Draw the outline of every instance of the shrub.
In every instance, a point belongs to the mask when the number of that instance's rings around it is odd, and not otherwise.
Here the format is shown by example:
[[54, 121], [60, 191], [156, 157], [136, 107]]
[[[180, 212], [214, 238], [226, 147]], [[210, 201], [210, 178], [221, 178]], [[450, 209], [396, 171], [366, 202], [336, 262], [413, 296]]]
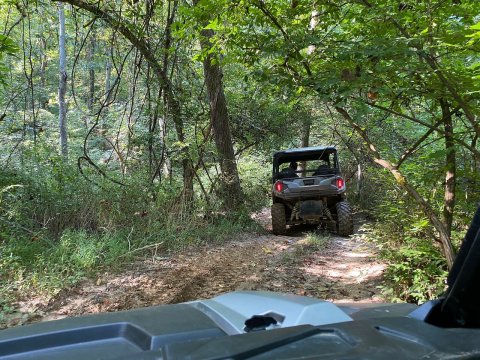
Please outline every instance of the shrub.
[[370, 235], [375, 240], [380, 250], [380, 255], [388, 264], [385, 274], [385, 282], [382, 288], [384, 295], [392, 301], [406, 301], [416, 303], [421, 303], [438, 297], [445, 289], [445, 281], [448, 273], [446, 261], [439, 247], [435, 242], [435, 236], [428, 222], [417, 208], [405, 202], [403, 198], [392, 191], [389, 197], [384, 200], [378, 207], [375, 212], [377, 220]]

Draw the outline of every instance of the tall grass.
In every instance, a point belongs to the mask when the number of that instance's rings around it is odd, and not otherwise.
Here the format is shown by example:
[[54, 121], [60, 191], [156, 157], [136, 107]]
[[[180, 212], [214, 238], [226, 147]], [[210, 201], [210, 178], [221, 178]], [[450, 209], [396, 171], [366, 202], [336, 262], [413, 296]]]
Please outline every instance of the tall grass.
[[209, 243], [219, 243], [234, 237], [243, 231], [258, 230], [246, 210], [233, 213], [220, 212], [206, 208], [204, 203], [196, 203], [186, 206], [180, 200], [179, 185], [173, 181], [163, 185], [150, 183], [139, 172], [124, 180], [125, 187], [100, 178], [95, 185], [81, 176], [75, 166], [61, 163], [37, 163], [34, 171], [28, 172], [17, 169], [0, 173], [0, 313], [8, 311], [12, 308], [11, 304], [23, 297], [38, 294], [48, 297], [106, 269], [118, 270], [139, 259], [154, 255], [164, 256], [172, 252]]

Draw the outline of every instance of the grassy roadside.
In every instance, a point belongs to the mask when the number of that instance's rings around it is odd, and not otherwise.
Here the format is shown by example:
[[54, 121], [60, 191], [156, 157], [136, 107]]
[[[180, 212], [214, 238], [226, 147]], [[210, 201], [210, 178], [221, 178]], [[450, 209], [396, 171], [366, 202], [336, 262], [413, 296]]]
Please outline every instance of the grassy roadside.
[[236, 238], [240, 233], [263, 231], [247, 214], [239, 213], [229, 217], [222, 215], [206, 218], [195, 212], [189, 216], [177, 221], [165, 219], [150, 223], [147, 231], [141, 224], [127, 228], [110, 231], [93, 231], [66, 229], [56, 239], [45, 234], [39, 234], [35, 237], [18, 234], [14, 237], [2, 238], [0, 249], [0, 323], [10, 314], [15, 311], [18, 301], [30, 297], [40, 297], [46, 302], [62, 290], [69, 288], [88, 278], [95, 278], [99, 273], [120, 271], [134, 261], [154, 256], [164, 256], [186, 248], [193, 248], [212, 243], [221, 243]]

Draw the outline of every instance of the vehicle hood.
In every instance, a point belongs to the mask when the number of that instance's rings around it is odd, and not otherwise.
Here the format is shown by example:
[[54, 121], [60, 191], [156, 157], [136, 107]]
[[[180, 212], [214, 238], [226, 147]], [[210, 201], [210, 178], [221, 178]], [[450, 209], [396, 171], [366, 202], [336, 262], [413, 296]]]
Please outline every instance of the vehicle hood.
[[417, 306], [409, 304], [335, 304], [313, 298], [267, 292], [233, 292], [210, 299], [113, 313], [93, 315], [34, 324], [0, 331], [0, 359], [180, 359], [285, 359], [308, 358], [331, 359], [345, 358], [352, 359], [373, 359], [440, 358], [473, 354], [480, 355], [479, 329], [444, 329], [426, 323], [420, 319], [408, 316]]

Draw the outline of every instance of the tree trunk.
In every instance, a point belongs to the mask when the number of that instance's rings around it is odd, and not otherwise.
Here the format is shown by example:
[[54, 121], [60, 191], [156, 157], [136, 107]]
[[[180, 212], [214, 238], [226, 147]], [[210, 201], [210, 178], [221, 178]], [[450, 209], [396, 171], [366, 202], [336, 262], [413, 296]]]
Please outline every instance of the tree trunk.
[[45, 110], [49, 100], [48, 93], [46, 87], [46, 71], [48, 62], [47, 51], [47, 42], [43, 33], [40, 35], [41, 53], [41, 61], [39, 73], [40, 77], [40, 86], [42, 90], [42, 94], [40, 98], [40, 107]]
[[110, 92], [111, 94], [111, 80], [112, 64], [111, 59], [110, 57], [112, 52], [113, 46], [113, 38], [112, 38], [109, 49], [107, 50], [106, 55], [107, 62], [105, 68], [105, 86], [104, 90], [105, 94], [105, 102], [108, 103], [111, 97]]
[[171, 178], [172, 174], [172, 168], [170, 159], [167, 153], [166, 152], [166, 143], [167, 135], [166, 128], [165, 119], [163, 116], [159, 116], [158, 119], [159, 130], [160, 134], [160, 138], [162, 146], [162, 155], [163, 159], [162, 164], [162, 172], [165, 177]]
[[[163, 58], [163, 65], [157, 74], [160, 78], [162, 85], [163, 93], [167, 108], [172, 117], [178, 140], [182, 145], [185, 141], [185, 137], [181, 106], [174, 93], [173, 86], [168, 75], [169, 55], [172, 40], [171, 29], [173, 23], [176, 15], [178, 5], [178, 1], [168, 2], [168, 14], [167, 21], [165, 26], [163, 46], [164, 51]], [[182, 151], [183, 185], [182, 197], [185, 204], [188, 208], [194, 197], [193, 182], [195, 174], [189, 154], [187, 146]], [[165, 133], [165, 123], [159, 125], [162, 129], [162, 137]]]
[[[301, 147], [308, 147], [310, 138], [311, 127], [311, 123], [310, 119], [302, 121], [301, 134]], [[318, 14], [319, 16], [318, 10], [314, 9], [311, 14], [309, 29], [310, 32], [313, 32], [318, 24]], [[308, 175], [305, 173], [306, 167], [306, 162], [302, 161], [299, 165], [299, 169], [302, 173], [300, 174], [304, 177]], [[316, 49], [316, 45], [310, 44], [307, 49], [307, 55], [309, 56], [313, 54]]]
[[456, 155], [454, 143], [454, 136], [453, 123], [449, 105], [444, 99], [440, 99], [440, 103], [444, 122], [446, 158], [446, 173], [445, 184], [444, 203], [443, 216], [447, 234], [451, 237], [451, 232], [455, 202], [456, 172]]
[[357, 162], [357, 175], [356, 194], [359, 199], [361, 197], [362, 185], [363, 178], [362, 167], [360, 162]]
[[[203, 62], [204, 73], [207, 92], [209, 99], [211, 120], [214, 139], [218, 154], [221, 172], [221, 196], [227, 208], [236, 208], [242, 202], [242, 195], [231, 136], [229, 124], [229, 117], [222, 79], [223, 75], [222, 70], [218, 64], [213, 61], [212, 55], [208, 53]], [[210, 41], [215, 34], [211, 29], [201, 30], [201, 47], [204, 51], [210, 49], [211, 45]]]
[[94, 60], [96, 44], [96, 37], [95, 30], [92, 30], [90, 38], [90, 43], [88, 49], [87, 56], [87, 60], [89, 72], [88, 84], [87, 107], [90, 112], [93, 110], [93, 106], [95, 93], [95, 70], [94, 66], [95, 64]]
[[305, 120], [302, 122], [301, 133], [301, 147], [307, 147], [309, 146], [310, 134], [311, 127], [311, 123], [309, 120]]
[[66, 108], [65, 97], [67, 85], [66, 60], [65, 35], [65, 22], [64, 3], [58, 3], [59, 25], [59, 88], [58, 92], [59, 114], [60, 145], [61, 149], [61, 153], [64, 158], [68, 158], [67, 130], [66, 127]]
[[[309, 30], [312, 32], [314, 31], [318, 24], [319, 20], [319, 12], [315, 9], [314, 9], [311, 14], [310, 22], [309, 26]], [[313, 45], [309, 45], [307, 49], [307, 54], [310, 55], [314, 53], [316, 49], [316, 46], [312, 44]]]
[[[310, 142], [309, 143], [310, 138], [311, 124], [310, 120], [305, 120], [302, 122], [301, 131], [301, 147], [308, 147]], [[306, 170], [306, 162], [302, 160], [299, 167], [302, 172], [302, 176], [305, 177], [306, 175], [305, 168]]]
[[444, 224], [438, 217], [433, 209], [421, 195], [417, 192], [415, 188], [410, 185], [398, 168], [386, 160], [382, 158], [380, 154], [376, 149], [374, 145], [370, 140], [367, 134], [351, 117], [345, 109], [339, 107], [335, 107], [336, 111], [341, 114], [361, 137], [364, 141], [370, 153], [374, 157], [374, 162], [386, 169], [393, 175], [396, 181], [410, 196], [421, 209], [425, 215], [429, 220], [430, 224], [437, 230], [442, 250], [446, 259], [448, 267], [450, 270], [453, 264], [455, 255], [450, 239], [450, 237]]

